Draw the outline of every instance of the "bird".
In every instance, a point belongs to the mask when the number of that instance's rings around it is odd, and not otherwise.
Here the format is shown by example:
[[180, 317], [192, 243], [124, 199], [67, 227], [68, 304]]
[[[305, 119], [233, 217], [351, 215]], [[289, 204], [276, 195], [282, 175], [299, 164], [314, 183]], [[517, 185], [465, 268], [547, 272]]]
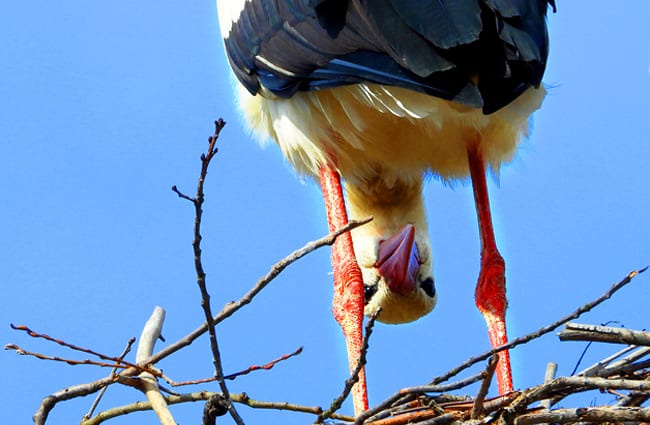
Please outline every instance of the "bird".
[[[355, 370], [361, 353], [363, 315], [376, 315], [379, 321], [391, 324], [412, 322], [432, 311], [437, 302], [432, 249], [423, 197], [424, 181], [432, 175], [444, 182], [471, 179], [477, 214], [480, 242], [480, 267], [474, 301], [486, 320], [489, 338], [493, 348], [507, 343], [506, 323], [505, 262], [498, 250], [493, 229], [485, 174], [498, 174], [502, 165], [512, 160], [520, 142], [528, 133], [531, 114], [540, 108], [546, 93], [542, 80], [548, 57], [547, 9], [556, 7], [551, 0], [217, 0], [218, 18], [226, 54], [234, 76], [239, 107], [251, 131], [261, 139], [273, 139], [296, 172], [320, 182], [330, 231], [338, 230], [352, 219], [372, 217], [372, 221], [336, 238], [331, 256], [334, 279], [333, 312], [345, 335], [350, 369]], [[496, 375], [500, 394], [513, 390], [508, 351], [500, 351]], [[368, 408], [366, 376], [362, 368], [352, 392], [355, 415]]]

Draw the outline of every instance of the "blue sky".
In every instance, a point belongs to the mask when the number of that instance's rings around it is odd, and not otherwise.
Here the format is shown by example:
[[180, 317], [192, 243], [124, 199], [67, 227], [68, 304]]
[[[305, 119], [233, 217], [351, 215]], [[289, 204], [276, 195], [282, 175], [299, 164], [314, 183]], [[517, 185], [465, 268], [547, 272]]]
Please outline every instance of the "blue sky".
[[[191, 194], [195, 187], [200, 155], [217, 116], [229, 121], [208, 178], [203, 248], [214, 310], [241, 296], [272, 264], [296, 248], [326, 233], [325, 217], [317, 185], [299, 180], [272, 144], [262, 150], [246, 134], [235, 110], [213, 2], [55, 2], [39, 1], [6, 4], [0, 18], [0, 180], [2, 189], [0, 263], [0, 341], [47, 354], [85, 358], [10, 330], [9, 323], [25, 324], [56, 337], [110, 354], [119, 354], [130, 337], [137, 335], [156, 304], [167, 309], [164, 336], [174, 342], [201, 323], [200, 295], [195, 283], [191, 249], [193, 208], [170, 192], [172, 184]], [[490, 186], [497, 238], [507, 263], [510, 332], [513, 337], [535, 330], [597, 296], [631, 270], [650, 264], [649, 186], [650, 128], [650, 4], [643, 0], [629, 0], [623, 8], [598, 0], [559, 2], [559, 13], [550, 16], [551, 55], [545, 81], [552, 87], [542, 110], [535, 115], [534, 131], [512, 164], [503, 169], [499, 183]], [[269, 371], [254, 373], [229, 384], [233, 392], [246, 391], [252, 398], [325, 406], [339, 393], [347, 372], [342, 336], [330, 314], [332, 290], [328, 249], [322, 249], [289, 268], [249, 306], [218, 328], [225, 370], [231, 372], [261, 364], [304, 345], [304, 354]], [[370, 401], [375, 404], [401, 387], [424, 383], [489, 346], [482, 318], [472, 305], [480, 251], [471, 188], [464, 183], [446, 187], [433, 180], [425, 187], [440, 304], [430, 316], [407, 326], [376, 326], [368, 366]], [[49, 363], [3, 351], [1, 357], [0, 415], [9, 423], [28, 423], [43, 397], [62, 388], [106, 376], [108, 370]], [[547, 360], [558, 361], [560, 374], [571, 372], [585, 344], [560, 342], [552, 335], [512, 352], [516, 388], [541, 382]], [[627, 328], [646, 329], [650, 276], [642, 276], [613, 299], [580, 320], [591, 323], [618, 321]], [[207, 337], [158, 365], [177, 381], [211, 376], [212, 368]], [[49, 424], [77, 423], [92, 401], [88, 398], [60, 404], [51, 414]], [[281, 420], [287, 424], [310, 423], [311, 417], [296, 414], [262, 412], [238, 408], [248, 423]], [[143, 399], [134, 389], [111, 387], [99, 409]], [[173, 407], [178, 423], [198, 423], [202, 404]], [[152, 413], [139, 413], [112, 421], [116, 424], [156, 423]], [[614, 348], [596, 347], [588, 353], [585, 364], [597, 361]]]

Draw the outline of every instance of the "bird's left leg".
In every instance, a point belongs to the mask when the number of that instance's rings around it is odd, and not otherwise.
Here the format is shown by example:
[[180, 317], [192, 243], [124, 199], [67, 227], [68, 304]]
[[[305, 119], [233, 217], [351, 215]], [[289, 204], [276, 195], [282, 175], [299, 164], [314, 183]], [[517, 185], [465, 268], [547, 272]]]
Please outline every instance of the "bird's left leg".
[[[492, 347], [500, 346], [507, 343], [507, 338], [505, 320], [505, 311], [507, 306], [505, 280], [505, 263], [497, 248], [492, 223], [486, 180], [485, 166], [480, 146], [480, 139], [471, 142], [468, 146], [468, 159], [478, 220], [481, 243], [481, 257], [480, 272], [475, 294], [476, 305], [485, 318]], [[513, 389], [510, 360], [508, 351], [501, 351], [499, 357], [496, 374], [500, 394], [510, 393]]]
[[[364, 292], [362, 275], [355, 257], [352, 240], [350, 233], [346, 232], [337, 238], [332, 248], [331, 259], [334, 276], [334, 288], [333, 311], [335, 318], [342, 328], [347, 347], [350, 371], [356, 368], [360, 356], [363, 336], [362, 332], [364, 304]], [[347, 214], [338, 171], [332, 167], [325, 165], [320, 168], [319, 172], [320, 182], [326, 207], [329, 230], [333, 231], [345, 226], [348, 222]], [[359, 381], [353, 388], [353, 397], [355, 416], [368, 408], [367, 390], [364, 368], [359, 371]]]

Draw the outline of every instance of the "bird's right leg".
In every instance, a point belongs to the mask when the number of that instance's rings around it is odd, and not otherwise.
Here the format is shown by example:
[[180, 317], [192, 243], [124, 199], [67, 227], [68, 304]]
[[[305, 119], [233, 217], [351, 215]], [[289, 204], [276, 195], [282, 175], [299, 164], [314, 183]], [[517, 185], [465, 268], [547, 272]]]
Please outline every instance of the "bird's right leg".
[[[469, 143], [467, 154], [475, 201], [481, 242], [481, 255], [480, 272], [476, 290], [476, 304], [486, 320], [490, 341], [493, 348], [507, 343], [505, 316], [507, 304], [505, 280], [505, 262], [497, 248], [493, 228], [487, 187], [485, 166], [479, 140]], [[506, 350], [500, 352], [496, 372], [499, 393], [503, 395], [513, 391], [512, 377], [509, 354]]]
[[[331, 259], [334, 277], [333, 315], [342, 328], [347, 347], [350, 371], [354, 371], [360, 357], [363, 335], [362, 327], [365, 302], [362, 276], [354, 252], [351, 234], [347, 232], [338, 237], [332, 246]], [[319, 173], [321, 187], [326, 207], [329, 230], [334, 231], [346, 225], [348, 220], [339, 174], [337, 170], [330, 166], [325, 165], [320, 168]], [[359, 381], [352, 389], [355, 416], [368, 408], [367, 390], [364, 368], [359, 371]]]

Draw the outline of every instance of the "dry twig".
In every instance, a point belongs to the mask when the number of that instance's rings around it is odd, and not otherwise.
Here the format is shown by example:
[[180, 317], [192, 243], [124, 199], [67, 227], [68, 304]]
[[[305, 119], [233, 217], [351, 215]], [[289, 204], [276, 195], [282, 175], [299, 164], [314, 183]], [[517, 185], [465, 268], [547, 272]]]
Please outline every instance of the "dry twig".
[[[445, 374], [433, 379], [430, 385], [433, 387], [437, 384], [445, 381], [465, 370], [478, 362], [482, 361], [499, 352], [507, 349], [511, 349], [517, 346], [536, 339], [556, 329], [560, 326], [584, 314], [608, 299], [615, 293], [629, 283], [639, 274], [645, 272], [647, 267], [636, 271], [632, 271], [621, 280], [613, 285], [602, 295], [596, 299], [590, 302], [585, 304], [572, 313], [553, 323], [527, 335], [517, 338], [506, 344], [469, 359]], [[413, 389], [402, 389], [373, 408], [369, 409], [361, 414], [356, 418], [355, 425], [359, 425], [368, 422], [375, 416], [386, 410], [398, 404], [402, 404], [413, 400], [418, 396], [428, 392], [437, 392], [435, 391], [413, 391]], [[424, 387], [417, 390], [424, 390]], [[535, 400], [538, 401], [543, 398]]]
[[381, 311], [379, 307], [371, 316], [367, 322], [365, 329], [360, 355], [355, 368], [350, 377], [345, 382], [344, 388], [341, 394], [336, 398], [332, 402], [329, 409], [320, 415], [317, 421], [319, 423], [332, 416], [335, 412], [339, 410], [343, 403], [350, 393], [355, 384], [359, 381], [359, 373], [366, 363], [366, 358], [369, 346], [369, 340], [376, 320]]
[[[83, 419], [89, 419], [93, 414], [99, 403], [101, 399], [105, 393], [108, 387], [103, 387], [97, 395], [88, 412], [84, 415]], [[136, 339], [133, 336], [128, 342], [125, 348], [118, 358], [123, 359], [130, 351], [132, 346]], [[116, 371], [117, 373], [118, 368], [113, 368], [111, 372], [110, 377], [115, 377]]]
[[638, 331], [617, 327], [589, 325], [573, 323], [567, 323], [564, 330], [559, 333], [560, 341], [591, 341], [617, 343], [624, 344], [650, 346], [650, 332]]
[[[257, 370], [270, 370], [277, 364], [290, 358], [298, 355], [302, 353], [303, 347], [300, 347], [292, 353], [286, 354], [263, 365], [253, 365], [244, 370], [223, 376], [223, 379], [229, 380], [233, 380], [240, 376], [246, 375]], [[190, 381], [178, 382], [172, 383], [172, 386], [179, 386], [192, 385], [209, 382], [214, 382], [217, 378], [212, 376], [211, 378], [207, 378]]]
[[181, 193], [175, 186], [171, 189], [181, 197], [191, 201], [195, 208], [194, 237], [192, 245], [194, 254], [194, 263], [198, 285], [201, 293], [201, 305], [204, 312], [210, 343], [216, 379], [222, 392], [229, 411], [234, 421], [239, 425], [244, 425], [243, 420], [230, 400], [229, 390], [225, 381], [218, 340], [216, 335], [215, 322], [212, 312], [209, 293], [207, 289], [206, 276], [202, 262], [201, 239], [202, 241], [201, 228], [203, 213], [203, 204], [205, 199], [204, 190], [205, 179], [211, 162], [218, 151], [216, 144], [220, 134], [226, 123], [220, 117], [215, 123], [215, 130], [208, 140], [208, 148], [206, 153], [201, 155], [202, 166], [197, 186], [196, 196], [191, 198]]
[[[233, 402], [257, 409], [276, 410], [289, 411], [314, 415], [318, 415], [322, 413], [322, 408], [317, 406], [306, 406], [285, 402], [275, 402], [255, 400], [243, 393], [231, 393], [231, 398]], [[94, 417], [88, 420], [81, 422], [80, 425], [98, 425], [110, 419], [134, 412], [141, 411], [151, 410], [151, 405], [147, 402], [136, 402], [131, 404], [112, 408], [98, 414]], [[169, 405], [192, 402], [206, 401], [218, 393], [206, 391], [197, 392], [170, 396], [165, 396], [165, 401]], [[348, 422], [352, 422], [353, 418], [349, 416], [338, 414], [332, 414], [331, 419]]]
[[[141, 383], [141, 390], [144, 392], [159, 420], [162, 425], [177, 425], [161, 393], [154, 375], [148, 372], [141, 372], [139, 376]], [[160, 338], [165, 315], [165, 311], [159, 307], [155, 307], [154, 311], [149, 319], [146, 323], [141, 334], [136, 356], [136, 362], [141, 363], [149, 357], [153, 351], [154, 344]]]

